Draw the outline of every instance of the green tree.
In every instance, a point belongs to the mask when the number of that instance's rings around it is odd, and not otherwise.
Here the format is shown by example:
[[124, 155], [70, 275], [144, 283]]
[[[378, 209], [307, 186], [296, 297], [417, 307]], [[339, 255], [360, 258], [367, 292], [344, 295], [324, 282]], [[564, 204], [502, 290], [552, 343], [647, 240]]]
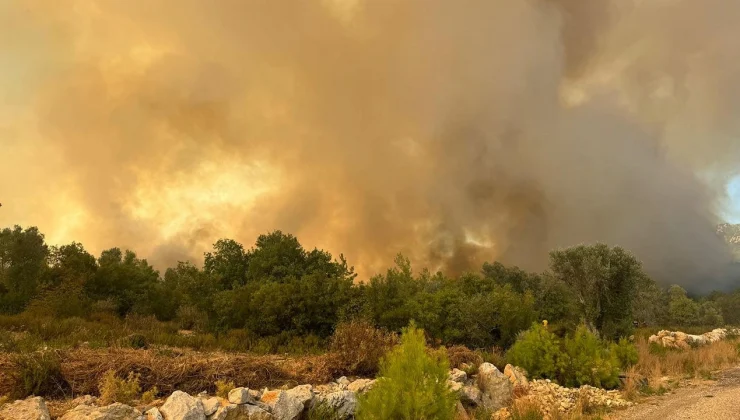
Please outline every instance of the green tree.
[[632, 310], [637, 284], [646, 276], [643, 272], [641, 263], [630, 253], [619, 247], [611, 248], [604, 244], [583, 245], [550, 252], [550, 267], [553, 275], [567, 284], [575, 295], [580, 315], [590, 328], [594, 328], [607, 337], [617, 339], [630, 333], [633, 321]]
[[394, 348], [381, 362], [380, 378], [372, 389], [360, 398], [357, 416], [357, 420], [383, 420], [387, 419], [410, 420], [438, 420], [453, 419], [457, 397], [447, 384], [447, 379], [449, 366], [444, 350], [428, 352], [425, 345], [424, 332], [412, 325], [404, 329], [401, 339], [401, 344]]
[[35, 226], [25, 229], [16, 226], [12, 229], [7, 228], [0, 231], [0, 312], [11, 313], [20, 312], [37, 292], [40, 281], [45, 275], [48, 269], [47, 260], [49, 249], [45, 242], [44, 237]]
[[112, 300], [119, 315], [124, 315], [130, 312], [137, 306], [151, 311], [151, 304], [150, 299], [152, 290], [156, 287], [160, 275], [150, 266], [146, 260], [139, 259], [133, 251], [128, 250], [124, 253], [118, 248], [113, 248], [102, 252], [98, 261], [99, 267], [95, 274], [85, 286], [86, 291], [90, 297], [96, 300]]
[[512, 347], [507, 351], [506, 356], [507, 362], [525, 369], [532, 378], [548, 378], [555, 379], [559, 371], [560, 342], [554, 334], [549, 331], [544, 325], [535, 323], [530, 328], [522, 333]]
[[213, 246], [213, 252], [205, 253], [204, 266], [204, 272], [219, 279], [222, 289], [230, 289], [246, 284], [248, 265], [248, 256], [241, 244], [231, 239], [220, 239]]
[[668, 312], [671, 325], [681, 326], [696, 325], [699, 321], [699, 308], [698, 304], [689, 298], [685, 290], [681, 287], [677, 285], [672, 285], [668, 290]]

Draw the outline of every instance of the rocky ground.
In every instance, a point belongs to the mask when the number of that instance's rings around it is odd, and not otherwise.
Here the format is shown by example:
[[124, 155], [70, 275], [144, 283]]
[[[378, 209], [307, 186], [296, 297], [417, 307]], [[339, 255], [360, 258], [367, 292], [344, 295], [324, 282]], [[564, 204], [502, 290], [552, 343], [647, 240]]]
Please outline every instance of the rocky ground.
[[[294, 420], [304, 417], [307, 412], [320, 405], [333, 411], [337, 418], [346, 419], [352, 418], [357, 407], [358, 396], [372, 389], [377, 380], [361, 379], [350, 380], [343, 376], [334, 382], [317, 386], [303, 385], [288, 389], [256, 390], [245, 388], [236, 388], [230, 391], [227, 398], [220, 398], [203, 393], [193, 396], [177, 390], [164, 400], [155, 401], [149, 404], [132, 406], [118, 403], [103, 406], [94, 396], [85, 396], [64, 403], [65, 410], [60, 411], [56, 402], [52, 403], [52, 411], [60, 420], [230, 420], [251, 419]], [[461, 396], [458, 406], [460, 417], [465, 418], [465, 409], [484, 408], [497, 413], [498, 418], [509, 418], [507, 408], [515, 398], [526, 398], [549, 410], [550, 414], [571, 412], [584, 404], [601, 407], [623, 407], [631, 405], [616, 391], [607, 391], [591, 387], [576, 389], [563, 388], [549, 381], [528, 381], [523, 371], [508, 364], [503, 373], [489, 363], [482, 363], [474, 375], [468, 375], [464, 370], [454, 369], [449, 374], [448, 385]], [[47, 405], [43, 399], [36, 397], [7, 404], [0, 409], [0, 419], [29, 420], [47, 420], [51, 418]]]

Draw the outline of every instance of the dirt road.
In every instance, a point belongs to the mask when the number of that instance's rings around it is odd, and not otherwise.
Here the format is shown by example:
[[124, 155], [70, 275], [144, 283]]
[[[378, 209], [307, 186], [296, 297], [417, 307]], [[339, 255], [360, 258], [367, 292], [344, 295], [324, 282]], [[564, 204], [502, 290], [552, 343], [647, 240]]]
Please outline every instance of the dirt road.
[[679, 388], [670, 394], [658, 397], [654, 397], [638, 405], [624, 411], [615, 414], [609, 418], [624, 420], [671, 420], [696, 419], [723, 420], [740, 419], [740, 368], [736, 368], [719, 373], [716, 381], [695, 382]]

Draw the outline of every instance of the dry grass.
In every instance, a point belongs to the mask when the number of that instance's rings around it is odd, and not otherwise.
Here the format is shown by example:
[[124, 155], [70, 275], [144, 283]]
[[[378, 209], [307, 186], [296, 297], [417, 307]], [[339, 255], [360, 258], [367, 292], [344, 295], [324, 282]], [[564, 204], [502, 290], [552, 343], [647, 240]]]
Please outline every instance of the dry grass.
[[649, 344], [644, 337], [639, 337], [636, 343], [639, 355], [638, 364], [627, 371], [627, 380], [622, 388], [628, 397], [635, 397], [640, 390], [645, 389], [655, 392], [665, 385], [663, 378], [700, 378], [709, 379], [715, 371], [737, 366], [740, 361], [740, 355], [737, 340], [726, 340], [698, 347], [684, 350], [670, 349]]
[[331, 339], [330, 350], [333, 354], [331, 358], [337, 372], [347, 375], [353, 374], [360, 375], [374, 375], [378, 371], [381, 358], [398, 342], [398, 337], [394, 334], [376, 328], [370, 323], [363, 321], [353, 321], [338, 325], [334, 334]]
[[459, 345], [447, 348], [447, 355], [449, 362], [451, 368], [459, 368], [463, 363], [473, 366], [478, 366], [484, 361], [479, 352], [471, 350], [464, 346]]
[[[196, 394], [204, 390], [215, 392], [215, 382], [220, 381], [230, 381], [240, 386], [255, 388], [294, 385], [301, 383], [326, 383], [335, 377], [333, 354], [292, 358], [238, 354], [186, 352], [162, 349], [138, 350], [114, 348], [102, 349], [87, 349], [81, 348], [60, 352], [61, 374], [72, 395], [98, 395], [100, 381], [108, 371], [113, 371], [116, 376], [124, 378], [130, 373], [138, 376], [141, 389], [158, 388], [159, 392], [167, 394], [179, 390]], [[10, 394], [18, 389], [17, 376], [12, 374], [17, 368], [12, 357], [0, 355], [0, 395]]]

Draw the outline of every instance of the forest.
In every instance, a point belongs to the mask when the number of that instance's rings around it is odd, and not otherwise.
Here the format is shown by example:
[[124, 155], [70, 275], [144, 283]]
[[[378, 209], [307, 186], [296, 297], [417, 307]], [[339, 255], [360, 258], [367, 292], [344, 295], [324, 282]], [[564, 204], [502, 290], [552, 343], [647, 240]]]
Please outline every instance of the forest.
[[534, 273], [496, 262], [484, 263], [479, 271], [452, 276], [412, 268], [410, 260], [399, 254], [389, 269], [368, 279], [359, 279], [343, 254], [336, 258], [324, 250], [306, 250], [294, 236], [277, 230], [260, 236], [250, 249], [231, 239], [218, 240], [199, 266], [185, 261], [160, 273], [132, 250], [106, 249], [96, 258], [79, 243], [50, 247], [37, 227], [16, 227], [0, 230], [0, 322], [9, 328], [20, 319], [70, 319], [90, 321], [141, 318], [216, 337], [237, 333], [264, 352], [276, 351], [291, 343], [301, 346], [320, 346], [342, 321], [363, 320], [378, 328], [398, 332], [413, 320], [436, 344], [463, 345], [471, 348], [510, 347], [520, 332], [545, 319], [560, 336], [583, 324], [610, 341], [630, 336], [635, 326], [709, 327], [740, 323], [740, 291], [714, 292], [705, 296], [690, 296], [679, 285], [659, 285], [645, 274], [638, 258], [627, 250], [598, 243], [551, 251], [548, 271]]

